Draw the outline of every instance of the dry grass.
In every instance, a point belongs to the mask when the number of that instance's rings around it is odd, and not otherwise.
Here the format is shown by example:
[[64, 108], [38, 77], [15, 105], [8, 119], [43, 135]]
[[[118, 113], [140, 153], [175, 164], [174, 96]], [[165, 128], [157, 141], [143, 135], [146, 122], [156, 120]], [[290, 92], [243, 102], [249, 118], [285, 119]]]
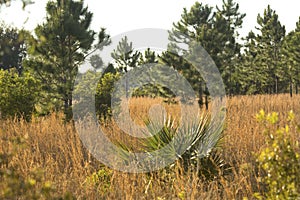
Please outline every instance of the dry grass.
[[[255, 163], [254, 154], [259, 152], [264, 143], [264, 138], [261, 133], [263, 128], [256, 122], [255, 115], [261, 108], [267, 112], [276, 111], [283, 115], [293, 109], [299, 122], [300, 100], [300, 95], [291, 98], [287, 95], [262, 96], [246, 96], [234, 97], [227, 100], [227, 118], [224, 142], [222, 151], [225, 161], [233, 166], [232, 175], [209, 182], [203, 182], [192, 173], [184, 174], [179, 166], [172, 173], [168, 173], [163, 170], [157, 173], [143, 174], [129, 174], [110, 170], [94, 159], [83, 146], [72, 125], [62, 123], [61, 118], [55, 114], [44, 118], [35, 119], [29, 123], [23, 121], [5, 120], [0, 121], [0, 154], [7, 155], [13, 151], [14, 145], [12, 139], [25, 138], [25, 144], [18, 149], [16, 154], [6, 163], [2, 165], [2, 169], [13, 168], [24, 177], [30, 177], [33, 171], [42, 171], [42, 180], [52, 182], [58, 196], [70, 192], [79, 199], [205, 199], [240, 199], [244, 197], [253, 198], [253, 193], [264, 190], [259, 182], [259, 175]], [[157, 99], [132, 99], [130, 104], [131, 116], [140, 124], [145, 118], [151, 105], [159, 104], [161, 100]], [[105, 175], [92, 184], [86, 179], [99, 169], [104, 169]], [[105, 129], [111, 137], [120, 136], [120, 129], [115, 125], [107, 124]], [[165, 104], [167, 112], [173, 115], [178, 114], [180, 110], [178, 105], [169, 105]]]

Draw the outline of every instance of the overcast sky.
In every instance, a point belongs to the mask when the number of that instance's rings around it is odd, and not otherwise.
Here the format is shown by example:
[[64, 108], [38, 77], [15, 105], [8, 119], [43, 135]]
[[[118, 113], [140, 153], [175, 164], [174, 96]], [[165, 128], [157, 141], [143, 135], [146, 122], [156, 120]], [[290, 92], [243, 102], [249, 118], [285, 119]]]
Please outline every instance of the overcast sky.
[[[85, 3], [94, 14], [92, 26], [93, 30], [99, 30], [101, 26], [107, 28], [108, 33], [112, 36], [135, 29], [144, 28], [156, 28], [169, 29], [172, 27], [172, 23], [179, 20], [184, 7], [189, 9], [195, 2], [195, 0], [125, 0], [85, 0]], [[236, 0], [240, 5], [240, 11], [247, 14], [247, 15], [244, 21], [243, 28], [240, 32], [243, 37], [256, 26], [257, 13], [262, 13], [269, 3], [272, 9], [276, 10], [277, 13], [282, 24], [286, 26], [287, 31], [293, 30], [295, 28], [295, 24], [298, 20], [300, 15], [300, 0], [288, 0], [284, 1], [276, 0]], [[24, 27], [29, 30], [33, 30], [36, 25], [44, 20], [45, 14], [45, 7], [47, 0], [35, 0], [35, 4], [27, 6], [23, 12], [21, 2], [12, 2], [11, 6], [9, 7], [2, 6], [0, 13], [0, 19], [9, 24], [19, 27]], [[204, 0], [199, 2], [207, 3], [212, 6], [223, 4], [221, 0]]]

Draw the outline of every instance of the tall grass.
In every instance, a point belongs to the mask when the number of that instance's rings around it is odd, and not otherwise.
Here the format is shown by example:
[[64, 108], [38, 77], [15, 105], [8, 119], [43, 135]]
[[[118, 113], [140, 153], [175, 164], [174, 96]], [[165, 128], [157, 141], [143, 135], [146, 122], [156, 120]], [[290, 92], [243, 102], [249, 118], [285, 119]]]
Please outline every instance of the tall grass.
[[[256, 122], [255, 116], [262, 108], [267, 112], [275, 111], [285, 118], [287, 111], [293, 110], [298, 121], [300, 116], [300, 95], [295, 95], [292, 99], [287, 95], [261, 95], [259, 96], [244, 96], [234, 97], [227, 100], [227, 116], [221, 158], [232, 167], [231, 173], [221, 176], [217, 179], [208, 181], [203, 180], [192, 170], [186, 172], [180, 164], [176, 164], [171, 172], [166, 169], [157, 172], [140, 174], [132, 174], [120, 172], [109, 169], [92, 157], [82, 144], [72, 124], [65, 124], [59, 114], [53, 114], [47, 117], [35, 118], [30, 122], [22, 120], [0, 120], [0, 171], [13, 170], [26, 179], [30, 180], [35, 178], [34, 174], [39, 173], [41, 183], [50, 182], [55, 197], [61, 197], [68, 193], [79, 199], [205, 199], [241, 199], [245, 197], [253, 200], [253, 194], [257, 192], [263, 193], [266, 188], [261, 182], [261, 175], [255, 161], [255, 156], [265, 144], [265, 137], [262, 133], [264, 127]], [[138, 98], [130, 101], [130, 109], [132, 118], [138, 123], [142, 124], [143, 120], [147, 117], [149, 108], [153, 105], [162, 103], [160, 99]], [[108, 123], [104, 125], [105, 134], [112, 138], [127, 139], [115, 123]], [[174, 116], [180, 115], [180, 106], [175, 104], [164, 104], [167, 112]], [[0, 184], [0, 199], [4, 199], [4, 192], [9, 187], [14, 187], [6, 184]], [[21, 199], [26, 199], [26, 192], [15, 195]], [[4, 180], [3, 176], [0, 176], [0, 182]], [[40, 197], [46, 198], [41, 192]], [[15, 145], [20, 143], [23, 145]]]

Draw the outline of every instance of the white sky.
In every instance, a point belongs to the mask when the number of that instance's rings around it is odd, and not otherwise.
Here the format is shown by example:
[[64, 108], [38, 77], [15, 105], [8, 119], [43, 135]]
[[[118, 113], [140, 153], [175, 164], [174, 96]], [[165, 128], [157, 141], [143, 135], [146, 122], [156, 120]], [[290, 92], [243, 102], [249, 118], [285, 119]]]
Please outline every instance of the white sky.
[[[184, 7], [189, 9], [195, 2], [195, 0], [126, 0], [127, 1], [121, 0], [85, 0], [85, 2], [88, 6], [90, 11], [94, 13], [92, 28], [97, 31], [102, 27], [107, 28], [108, 33], [112, 36], [135, 29], [144, 28], [155, 28], [170, 29], [173, 22], [177, 22], [180, 18]], [[284, 1], [276, 0], [236, 0], [240, 5], [240, 11], [247, 14], [246, 18], [244, 20], [243, 29], [239, 31], [243, 37], [251, 30], [255, 30], [257, 14], [262, 13], [269, 3], [272, 9], [276, 10], [277, 13], [282, 24], [286, 26], [287, 31], [290, 31], [294, 29], [300, 15], [300, 0], [288, 0]], [[0, 20], [18, 27], [24, 27], [29, 30], [33, 30], [36, 25], [42, 22], [45, 16], [45, 7], [47, 0], [35, 0], [35, 4], [27, 6], [24, 12], [22, 9], [22, 4], [19, 2], [12, 2], [11, 6], [9, 7], [2, 6], [0, 13]], [[212, 6], [223, 4], [221, 0], [203, 0], [198, 2], [207, 3]]]

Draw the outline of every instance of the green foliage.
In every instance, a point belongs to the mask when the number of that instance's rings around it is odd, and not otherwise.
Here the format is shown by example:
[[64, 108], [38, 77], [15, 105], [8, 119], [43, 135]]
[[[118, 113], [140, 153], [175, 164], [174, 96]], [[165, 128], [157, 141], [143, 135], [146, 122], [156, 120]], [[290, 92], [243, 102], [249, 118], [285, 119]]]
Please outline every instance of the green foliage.
[[[151, 80], [153, 82], [151, 83], [146, 84], [139, 88], [134, 88], [134, 90], [132, 94], [132, 96], [137, 97], [151, 97], [153, 98], [158, 97], [162, 97], [166, 99], [165, 101], [167, 101], [171, 102], [171, 101], [175, 96], [172, 91], [168, 88], [161, 85], [162, 84], [157, 84], [155, 80], [163, 78], [164, 75], [160, 74], [158, 69], [159, 63], [159, 56], [157, 56], [155, 52], [150, 50], [150, 48], [148, 48], [144, 51], [145, 52], [140, 54], [139, 65], [145, 67], [153, 69], [153, 71], [156, 73], [153, 77], [153, 74], [149, 74], [145, 75], [145, 73], [143, 73], [139, 76], [145, 76], [144, 80]], [[170, 81], [172, 79], [169, 75], [168, 77]]]
[[93, 70], [89, 70], [84, 73], [83, 74], [79, 73], [77, 78], [78, 82], [75, 86], [73, 96], [74, 94], [74, 100], [78, 101], [77, 102], [74, 106], [74, 110], [75, 109], [80, 113], [84, 112], [83, 110], [81, 111], [82, 110], [79, 111], [78, 109], [82, 109], [83, 105], [84, 107], [83, 103], [88, 103], [93, 102], [93, 93], [95, 93], [97, 87], [97, 83], [99, 80], [100, 75], [101, 77], [101, 72], [97, 72]]
[[257, 18], [258, 28], [259, 33], [256, 35], [251, 31], [246, 39], [246, 49], [243, 57], [243, 61], [238, 74], [241, 86], [244, 93], [251, 94], [265, 93], [270, 94], [277, 94], [281, 92], [286, 92], [289, 84], [287, 81], [289, 77], [286, 74], [286, 66], [282, 64], [284, 59], [283, 54], [283, 43], [285, 36], [285, 27], [280, 23], [278, 14], [268, 6], [264, 11], [263, 17], [259, 14]]
[[35, 104], [37, 103], [39, 94], [39, 82], [35, 79], [29, 74], [25, 73], [20, 77], [16, 71], [8, 71], [0, 70], [0, 93], [1, 97], [0, 102], [0, 112], [2, 118], [12, 117], [16, 116], [19, 117], [24, 116], [28, 121], [35, 110]]
[[173, 28], [169, 37], [172, 43], [169, 46], [168, 52], [165, 52], [162, 57], [162, 60], [169, 65], [180, 71], [189, 81], [192, 85], [194, 89], [199, 91], [199, 96], [201, 99], [205, 86], [203, 78], [194, 68], [191, 64], [177, 57], [176, 53], [181, 51], [177, 44], [180, 43], [188, 44], [191, 50], [191, 40], [198, 42], [208, 53], [213, 59], [221, 74], [228, 93], [233, 93], [234, 80], [233, 75], [235, 71], [234, 64], [239, 57], [241, 45], [237, 43], [238, 31], [237, 31], [242, 25], [243, 19], [246, 15], [239, 12], [239, 5], [231, 0], [223, 1], [223, 5], [221, 9], [217, 7], [215, 12], [213, 7], [197, 2], [192, 6], [190, 10], [184, 9], [181, 19], [179, 22], [173, 24]]
[[120, 78], [120, 74], [118, 73], [115, 74], [111, 73], [105, 73], [97, 85], [96, 92], [95, 100], [96, 106], [96, 111], [98, 116], [101, 120], [103, 119], [105, 120], [111, 117], [112, 113], [111, 106], [111, 101], [112, 95], [114, 88], [114, 83]]
[[113, 171], [108, 169], [100, 169], [99, 171], [94, 173], [88, 177], [87, 176], [86, 182], [87, 184], [92, 186], [98, 189], [99, 194], [104, 195], [108, 193], [110, 189], [112, 176], [113, 175]]
[[[21, 1], [23, 4], [23, 8], [24, 10], [26, 6], [35, 2], [31, 0], [21, 0]], [[10, 6], [11, 2], [11, 0], [0, 0], [0, 7], [1, 9], [1, 5], [5, 4], [6, 6]]]
[[156, 63], [158, 63], [158, 58], [155, 52], [156, 51], [151, 51], [150, 48], [147, 48], [144, 53], [145, 54], [141, 54], [139, 62], [140, 65], [146, 65], [150, 66]]
[[277, 128], [276, 125], [278, 125], [279, 120], [278, 113], [273, 113], [266, 115], [263, 110], [257, 115], [257, 119], [264, 124], [265, 128], [264, 133], [266, 137], [266, 146], [262, 150], [257, 157], [257, 161], [260, 168], [265, 171], [265, 176], [263, 177], [263, 181], [267, 186], [268, 190], [265, 194], [267, 199], [296, 199], [300, 197], [300, 167], [299, 146], [298, 141], [293, 141], [291, 136], [291, 132], [290, 130], [293, 126], [294, 115], [292, 111], [289, 113], [287, 118], [288, 124], [281, 128]]
[[[220, 126], [216, 127], [212, 127], [210, 123], [211, 121], [209, 115], [205, 115], [197, 121], [187, 122], [180, 127], [176, 124], [175, 120], [170, 120], [172, 119], [165, 120], [164, 124], [161, 128], [161, 123], [157, 121], [148, 121], [146, 124], [151, 136], [147, 137], [139, 142], [139, 151], [146, 153], [153, 153], [163, 148], [163, 152], [160, 152], [160, 155], [155, 155], [162, 158], [152, 162], [159, 162], [168, 158], [172, 158], [175, 156], [179, 162], [178, 162], [185, 172], [196, 172], [198, 176], [207, 180], [212, 180], [218, 177], [222, 174], [229, 172], [229, 168], [221, 157], [219, 149], [223, 135], [223, 127]], [[122, 143], [118, 143], [119, 147], [121, 148], [120, 153], [125, 160], [128, 156], [128, 152], [132, 152], [131, 147]], [[173, 170], [176, 163], [172, 163], [166, 167], [167, 171]], [[154, 166], [158, 163], [152, 163]], [[212, 145], [210, 150], [209, 145]]]
[[[46, 20], [42, 25], [38, 25], [35, 30], [36, 38], [31, 38], [29, 43], [30, 45], [29, 51], [30, 56], [26, 63], [26, 66], [31, 69], [37, 78], [41, 81], [46, 98], [54, 99], [59, 101], [59, 109], [63, 110], [68, 121], [72, 116], [72, 95], [75, 78], [77, 74], [79, 65], [83, 62], [91, 49], [95, 38], [94, 37], [96, 33], [89, 28], [91, 23], [93, 14], [85, 7], [83, 1], [64, 0], [48, 1], [46, 8], [47, 13]], [[107, 40], [109, 36], [105, 34], [105, 29], [101, 29], [97, 39], [99, 43]], [[97, 48], [101, 48], [98, 44]]]
[[20, 31], [15, 28], [5, 26], [5, 25], [0, 23], [0, 69], [8, 69], [13, 68], [17, 69], [20, 74], [21, 74], [22, 68], [22, 61], [26, 55], [25, 40], [24, 42], [25, 37], [23, 37], [27, 34], [26, 32], [22, 30]]
[[169, 101], [175, 97], [175, 95], [169, 89], [158, 84], [148, 84], [144, 85], [140, 88], [135, 89], [132, 94], [132, 96], [137, 97], [149, 97], [154, 98], [159, 97], [166, 98], [165, 102], [166, 101]]
[[[75, 86], [73, 95], [76, 102], [73, 109], [77, 114], [84, 113], [88, 114], [92, 112], [96, 106], [96, 114], [101, 121], [105, 120], [110, 118], [112, 114], [111, 107], [111, 96], [114, 90], [114, 86], [115, 82], [119, 80], [120, 76], [120, 73], [105, 72], [102, 74], [101, 72], [97, 72], [93, 70], [89, 70], [83, 74], [79, 74], [77, 78], [78, 82]], [[85, 116], [75, 116], [78, 117], [87, 117]], [[94, 103], [94, 105], [90, 105]]]
[[118, 48], [114, 50], [111, 55], [114, 59], [117, 64], [117, 68], [119, 71], [120, 72], [127, 72], [131, 69], [137, 67], [138, 63], [139, 60], [141, 55], [140, 52], [136, 51], [134, 51], [132, 42], [128, 42], [128, 38], [125, 36], [119, 43], [117, 47]]
[[286, 67], [285, 72], [290, 85], [289, 90], [290, 88], [290, 94], [292, 97], [293, 93], [299, 94], [300, 80], [300, 64], [299, 66], [300, 60], [300, 17], [298, 21], [296, 24], [296, 28], [295, 30], [290, 32], [286, 37], [284, 41], [283, 48], [284, 60], [283, 65]]

